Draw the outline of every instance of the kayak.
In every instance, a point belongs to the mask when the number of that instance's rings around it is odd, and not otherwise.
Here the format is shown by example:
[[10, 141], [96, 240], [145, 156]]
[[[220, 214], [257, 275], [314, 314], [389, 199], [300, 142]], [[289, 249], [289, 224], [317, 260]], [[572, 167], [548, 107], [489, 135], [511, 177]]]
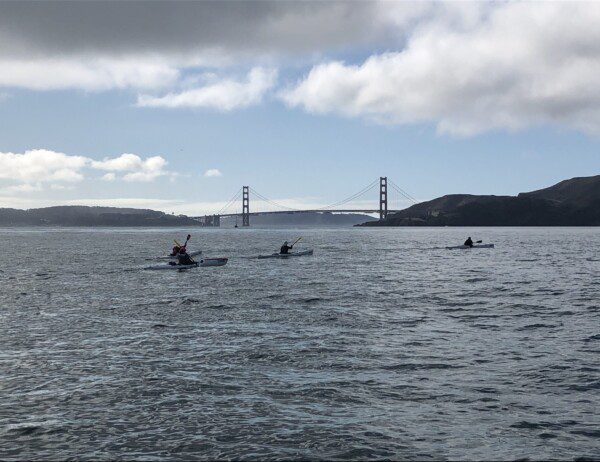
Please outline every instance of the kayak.
[[287, 254], [276, 253], [269, 255], [259, 255], [258, 257], [259, 259], [276, 258], [280, 258], [297, 257], [302, 256], [313, 255], [313, 249], [297, 252], [291, 252]]
[[183, 270], [195, 268], [200, 267], [223, 266], [227, 264], [229, 258], [204, 258], [193, 264], [187, 265], [174, 264], [170, 263], [166, 264], [150, 266], [143, 269], [150, 270]]
[[449, 250], [458, 249], [463, 249], [482, 248], [494, 248], [494, 244], [474, 244], [472, 247], [464, 245], [447, 247], [445, 248]]
[[[177, 258], [177, 256], [168, 255], [166, 256], [156, 257], [159, 259], [172, 260], [176, 260]], [[198, 251], [188, 252], [188, 254], [192, 257], [197, 256], [202, 254], [202, 250]]]

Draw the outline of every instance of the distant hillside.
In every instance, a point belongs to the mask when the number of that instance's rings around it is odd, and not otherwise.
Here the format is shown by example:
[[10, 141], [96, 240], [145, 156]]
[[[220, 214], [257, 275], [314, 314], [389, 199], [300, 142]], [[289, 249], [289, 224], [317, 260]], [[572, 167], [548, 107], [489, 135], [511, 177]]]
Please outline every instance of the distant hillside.
[[60, 206], [25, 210], [5, 208], [0, 208], [0, 226], [122, 226], [126, 227], [139, 226], [198, 226], [199, 223], [186, 216], [180, 216], [168, 215], [162, 212], [145, 209], [102, 207], [70, 206]]
[[549, 188], [520, 194], [516, 196], [485, 196], [458, 194], [446, 196], [418, 204], [397, 213], [389, 215], [387, 219], [382, 221], [366, 222], [361, 226], [600, 226], [600, 176], [567, 179]]
[[[374, 219], [368, 215], [362, 214], [336, 214], [329, 212], [324, 212], [314, 213], [287, 213], [267, 215], [250, 216], [250, 222], [251, 226], [345, 226], [352, 226], [370, 220]], [[232, 217], [221, 219], [221, 227], [233, 227], [237, 221]], [[238, 220], [238, 226], [241, 226], [241, 217]]]

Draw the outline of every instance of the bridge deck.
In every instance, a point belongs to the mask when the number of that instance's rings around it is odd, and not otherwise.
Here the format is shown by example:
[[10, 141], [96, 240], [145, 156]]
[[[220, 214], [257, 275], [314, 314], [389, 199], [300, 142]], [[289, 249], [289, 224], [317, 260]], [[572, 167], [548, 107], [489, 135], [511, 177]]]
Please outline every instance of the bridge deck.
[[[251, 216], [265, 215], [280, 214], [290, 214], [313, 213], [380, 213], [379, 209], [351, 209], [329, 210], [320, 210], [316, 209], [314, 210], [290, 211], [276, 211], [254, 212], [249, 212]], [[242, 212], [237, 213], [233, 213], [217, 215], [221, 217], [230, 217], [241, 216]], [[401, 210], [388, 210], [388, 213], [395, 213]], [[199, 219], [204, 218], [204, 216], [196, 216], [190, 218]], [[208, 216], [213, 216], [211, 215], [205, 215]]]

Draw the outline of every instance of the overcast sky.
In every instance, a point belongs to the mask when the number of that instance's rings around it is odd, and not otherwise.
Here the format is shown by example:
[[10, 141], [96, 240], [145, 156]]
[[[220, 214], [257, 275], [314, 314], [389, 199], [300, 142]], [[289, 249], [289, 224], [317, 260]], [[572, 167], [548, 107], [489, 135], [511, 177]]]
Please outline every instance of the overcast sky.
[[[600, 3], [554, 2], [451, 3], [371, 2], [29, 2], [0, 2], [0, 207], [27, 208], [60, 204], [89, 204], [145, 207], [192, 214], [212, 213], [220, 208], [244, 184], [279, 202], [292, 207], [317, 207], [341, 200], [384, 174], [421, 201], [449, 193], [510, 194], [546, 186], [565, 178], [600, 174]], [[376, 193], [355, 204], [376, 206]], [[407, 206], [398, 197], [391, 206]]]

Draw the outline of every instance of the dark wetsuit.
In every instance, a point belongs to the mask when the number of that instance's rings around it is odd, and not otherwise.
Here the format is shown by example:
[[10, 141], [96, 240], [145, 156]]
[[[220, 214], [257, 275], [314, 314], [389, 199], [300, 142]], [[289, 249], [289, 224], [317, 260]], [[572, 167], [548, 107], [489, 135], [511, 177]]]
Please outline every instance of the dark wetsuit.
[[471, 238], [468, 238], [464, 243], [464, 245], [469, 247], [473, 247], [473, 242]]
[[178, 264], [181, 265], [191, 265], [195, 263], [188, 254], [184, 252], [185, 253], [179, 253], [177, 257], [178, 259]]
[[289, 246], [284, 244], [281, 248], [280, 250], [280, 254], [288, 254], [290, 249], [292, 249], [292, 246]]

